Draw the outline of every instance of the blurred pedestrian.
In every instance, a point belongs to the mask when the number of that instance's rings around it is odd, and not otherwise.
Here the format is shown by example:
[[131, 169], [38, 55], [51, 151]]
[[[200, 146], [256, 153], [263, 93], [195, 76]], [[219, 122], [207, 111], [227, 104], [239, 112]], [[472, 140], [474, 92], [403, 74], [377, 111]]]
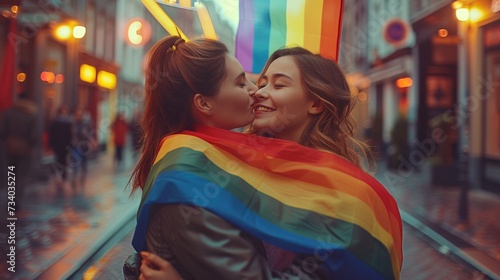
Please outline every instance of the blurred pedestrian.
[[71, 138], [72, 134], [71, 127], [71, 117], [69, 108], [65, 104], [59, 107], [56, 117], [52, 122], [49, 129], [49, 144], [55, 154], [56, 162], [52, 166], [55, 172], [57, 183], [57, 187], [61, 190], [65, 181], [66, 181], [68, 169], [69, 152], [71, 151]]
[[76, 188], [78, 181], [83, 188], [86, 179], [87, 171], [87, 164], [88, 158], [94, 149], [93, 149], [95, 141], [92, 136], [92, 119], [88, 111], [81, 107], [77, 107], [74, 112], [72, 123], [72, 164], [73, 166], [72, 183], [73, 188]]
[[0, 124], [0, 136], [5, 146], [2, 154], [6, 155], [6, 162], [9, 169], [15, 176], [15, 188], [16, 198], [14, 207], [18, 212], [22, 203], [23, 194], [26, 186], [26, 181], [29, 176], [34, 147], [36, 146], [38, 138], [36, 126], [36, 119], [37, 107], [35, 103], [29, 100], [26, 93], [22, 93], [12, 107], [6, 110]]
[[115, 167], [118, 170], [122, 168], [123, 154], [123, 150], [125, 146], [127, 133], [129, 128], [127, 123], [122, 113], [117, 113], [115, 119], [111, 125], [111, 129], [113, 133], [115, 149], [115, 155], [114, 159]]

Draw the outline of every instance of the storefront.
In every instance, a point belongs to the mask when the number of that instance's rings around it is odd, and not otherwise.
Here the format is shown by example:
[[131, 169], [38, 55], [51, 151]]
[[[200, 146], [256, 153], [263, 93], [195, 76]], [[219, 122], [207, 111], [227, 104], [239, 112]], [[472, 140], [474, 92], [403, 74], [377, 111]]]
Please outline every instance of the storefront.
[[369, 91], [371, 98], [369, 106], [372, 113], [371, 117], [373, 121], [372, 131], [371, 131], [374, 142], [378, 147], [376, 152], [386, 156], [394, 154], [390, 144], [394, 144], [394, 140], [391, 134], [397, 122], [402, 121], [408, 122], [408, 96], [414, 96], [413, 88], [406, 86], [399, 86], [401, 80], [410, 81], [413, 76], [413, 61], [410, 47], [399, 49], [388, 56], [377, 61], [374, 66], [368, 71], [367, 76], [371, 83]]
[[80, 59], [79, 78], [77, 100], [77, 104], [88, 111], [91, 117], [95, 132], [93, 136], [99, 145], [100, 150], [106, 150], [108, 144], [109, 126], [115, 113], [117, 102], [117, 91], [116, 93], [118, 67], [114, 63], [110, 63], [86, 53], [81, 53]]
[[483, 64], [483, 75], [485, 82], [482, 93], [484, 110], [482, 115], [484, 127], [483, 132], [483, 158], [482, 179], [484, 188], [495, 192], [500, 193], [500, 20], [497, 20], [482, 27], [482, 40], [484, 53]]
[[[415, 61], [416, 75], [415, 84], [418, 94], [416, 113], [417, 117], [416, 137], [419, 141], [423, 141], [432, 137], [433, 124], [444, 114], [448, 114], [453, 108], [457, 101], [457, 72], [458, 44], [460, 40], [457, 33], [457, 22], [455, 18], [455, 13], [451, 5], [445, 5], [442, 8], [431, 13], [425, 17], [413, 22], [412, 24], [417, 36], [416, 46], [413, 53]], [[447, 161], [453, 161], [457, 159], [456, 139], [445, 144], [453, 150], [453, 156]]]

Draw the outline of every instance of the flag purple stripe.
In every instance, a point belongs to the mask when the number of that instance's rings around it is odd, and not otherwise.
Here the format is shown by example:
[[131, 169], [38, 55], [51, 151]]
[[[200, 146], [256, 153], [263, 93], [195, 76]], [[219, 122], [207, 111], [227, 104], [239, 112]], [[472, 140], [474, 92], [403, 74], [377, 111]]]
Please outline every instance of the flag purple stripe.
[[235, 53], [236, 57], [242, 65], [245, 71], [252, 72], [253, 60], [254, 34], [254, 5], [253, 0], [240, 0], [239, 3], [239, 23], [238, 30], [236, 36], [236, 48]]

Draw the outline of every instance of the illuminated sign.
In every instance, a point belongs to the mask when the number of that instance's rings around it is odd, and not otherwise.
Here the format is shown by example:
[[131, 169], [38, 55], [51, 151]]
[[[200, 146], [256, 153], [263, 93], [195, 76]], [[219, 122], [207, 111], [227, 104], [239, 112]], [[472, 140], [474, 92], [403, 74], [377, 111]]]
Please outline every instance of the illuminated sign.
[[96, 79], [96, 68], [93, 66], [86, 64], [82, 64], [80, 68], [80, 79], [85, 82], [90, 83], [94, 83]]
[[114, 89], [116, 86], [116, 75], [115, 75], [112, 73], [105, 71], [102, 70], [98, 72], [97, 77], [97, 84], [102, 87], [108, 89]]
[[144, 45], [148, 43], [151, 37], [151, 32], [152, 34], [150, 23], [145, 20], [138, 18], [131, 20], [127, 26], [126, 31], [126, 38], [129, 43], [133, 45], [140, 46]]

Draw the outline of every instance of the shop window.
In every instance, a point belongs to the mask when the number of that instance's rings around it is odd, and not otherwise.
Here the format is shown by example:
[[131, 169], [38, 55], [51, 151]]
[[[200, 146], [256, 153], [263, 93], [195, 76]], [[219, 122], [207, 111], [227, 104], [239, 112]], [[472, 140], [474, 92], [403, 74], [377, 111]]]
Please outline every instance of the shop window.
[[486, 74], [487, 84], [484, 95], [486, 98], [486, 144], [486, 157], [500, 160], [500, 83], [500, 51], [498, 51], [487, 54], [486, 59], [487, 65]]

